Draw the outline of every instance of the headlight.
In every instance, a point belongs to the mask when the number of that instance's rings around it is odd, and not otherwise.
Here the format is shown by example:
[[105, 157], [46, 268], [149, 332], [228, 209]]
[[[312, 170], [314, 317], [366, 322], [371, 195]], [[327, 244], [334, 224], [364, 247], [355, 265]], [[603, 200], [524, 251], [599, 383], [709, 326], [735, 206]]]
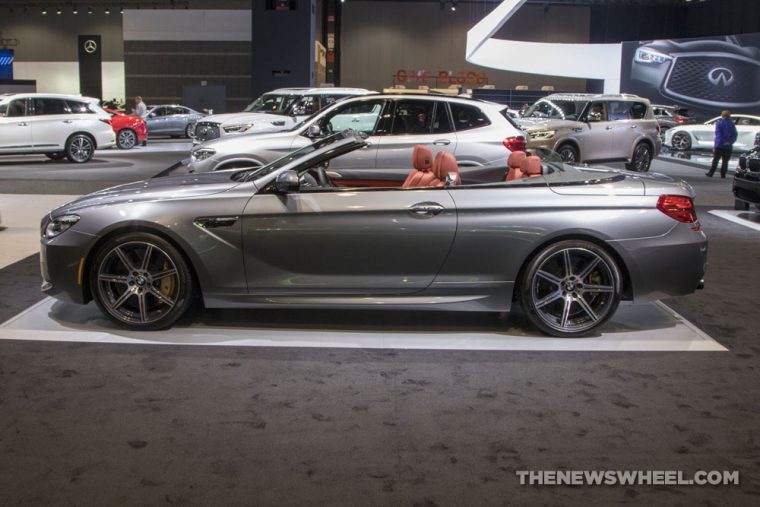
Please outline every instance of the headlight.
[[639, 63], [660, 64], [664, 63], [668, 61], [672, 60], [672, 57], [654, 50], [645, 48], [638, 48], [635, 53], [634, 60]]
[[202, 161], [207, 159], [211, 157], [216, 154], [216, 150], [209, 148], [197, 148], [191, 151], [191, 156], [194, 161]]
[[227, 133], [239, 133], [244, 132], [250, 129], [253, 125], [253, 123], [247, 123], [245, 124], [239, 124], [235, 125], [223, 126], [224, 131]]
[[54, 219], [43, 226], [42, 236], [46, 239], [51, 239], [61, 234], [77, 223], [81, 218], [77, 215], [63, 215]]
[[541, 130], [537, 131], [529, 132], [529, 136], [531, 140], [543, 140], [553, 138], [556, 134], [556, 130]]

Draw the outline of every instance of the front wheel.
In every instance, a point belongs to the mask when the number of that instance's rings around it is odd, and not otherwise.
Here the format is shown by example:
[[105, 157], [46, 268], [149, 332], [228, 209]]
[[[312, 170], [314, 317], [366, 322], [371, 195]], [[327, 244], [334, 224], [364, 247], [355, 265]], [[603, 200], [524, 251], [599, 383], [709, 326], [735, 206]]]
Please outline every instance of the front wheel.
[[188, 124], [185, 130], [185, 137], [188, 138], [193, 138], [194, 129], [194, 125], [192, 124]]
[[94, 154], [95, 148], [95, 144], [92, 138], [85, 134], [75, 134], [68, 139], [65, 148], [65, 155], [68, 160], [73, 163], [85, 163], [91, 160]]
[[634, 150], [632, 158], [630, 163], [626, 164], [626, 168], [629, 170], [639, 172], [647, 172], [651, 166], [652, 156], [651, 149], [647, 143], [639, 143]]
[[570, 164], [575, 164], [580, 162], [579, 154], [577, 149], [573, 145], [568, 143], [569, 144], [564, 144], [557, 149], [557, 154], [559, 155], [563, 162]]
[[580, 240], [565, 240], [548, 246], [539, 252], [529, 263], [520, 282], [520, 301], [530, 321], [544, 333], [559, 337], [576, 337], [585, 336], [609, 319], [614, 313], [620, 301], [622, 290], [621, 274], [616, 262], [603, 248], [591, 242]]
[[676, 150], [681, 151], [685, 151], [691, 149], [692, 143], [691, 138], [689, 134], [685, 132], [677, 132], [672, 135], [671, 141], [671, 147]]
[[138, 144], [138, 139], [136, 133], [132, 130], [128, 128], [120, 130], [117, 136], [117, 147], [123, 150], [127, 150], [131, 149]]
[[97, 304], [104, 313], [117, 324], [137, 330], [155, 330], [167, 328], [177, 321], [189, 308], [193, 300], [194, 288], [191, 272], [181, 253], [171, 244], [158, 236], [148, 233], [127, 233], [107, 241], [96, 253], [90, 269], [90, 289]]

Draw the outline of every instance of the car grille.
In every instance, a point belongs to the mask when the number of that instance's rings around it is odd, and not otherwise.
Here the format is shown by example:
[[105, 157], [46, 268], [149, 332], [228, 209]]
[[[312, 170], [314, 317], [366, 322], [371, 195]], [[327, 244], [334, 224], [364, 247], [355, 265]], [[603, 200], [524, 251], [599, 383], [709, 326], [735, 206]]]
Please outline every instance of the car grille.
[[194, 137], [201, 142], [219, 138], [220, 136], [220, 128], [218, 123], [206, 122], [197, 122], [195, 129]]
[[[718, 106], [745, 105], [758, 103], [758, 89], [760, 89], [760, 64], [728, 57], [687, 56], [676, 58], [665, 85], [665, 92], [684, 98], [690, 98], [700, 103]], [[715, 85], [708, 76], [717, 69], [727, 69], [733, 76], [733, 81], [729, 83], [724, 80], [719, 81]], [[719, 73], [712, 75], [717, 78]]]

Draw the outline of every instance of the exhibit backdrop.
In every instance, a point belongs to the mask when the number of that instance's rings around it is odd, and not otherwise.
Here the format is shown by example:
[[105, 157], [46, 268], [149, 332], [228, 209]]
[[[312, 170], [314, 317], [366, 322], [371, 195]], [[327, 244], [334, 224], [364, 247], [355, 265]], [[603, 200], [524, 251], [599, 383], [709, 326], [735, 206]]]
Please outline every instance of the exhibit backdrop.
[[760, 33], [708, 38], [627, 42], [622, 45], [621, 91], [646, 96], [655, 104], [684, 106], [696, 117], [703, 120], [715, 117], [724, 109], [739, 113], [760, 115]]
[[0, 49], [0, 79], [5, 80], [9, 80], [13, 79], [13, 71], [14, 51], [11, 49]]

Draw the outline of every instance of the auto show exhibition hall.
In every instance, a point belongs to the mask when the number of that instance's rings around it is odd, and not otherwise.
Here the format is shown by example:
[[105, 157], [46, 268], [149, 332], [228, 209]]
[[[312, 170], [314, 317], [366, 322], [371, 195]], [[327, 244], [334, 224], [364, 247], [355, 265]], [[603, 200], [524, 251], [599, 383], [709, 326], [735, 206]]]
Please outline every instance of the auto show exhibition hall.
[[0, 1], [0, 505], [757, 505], [760, 494], [760, 362], [758, 292], [760, 278], [760, 5], [751, 0], [410, 0]]

